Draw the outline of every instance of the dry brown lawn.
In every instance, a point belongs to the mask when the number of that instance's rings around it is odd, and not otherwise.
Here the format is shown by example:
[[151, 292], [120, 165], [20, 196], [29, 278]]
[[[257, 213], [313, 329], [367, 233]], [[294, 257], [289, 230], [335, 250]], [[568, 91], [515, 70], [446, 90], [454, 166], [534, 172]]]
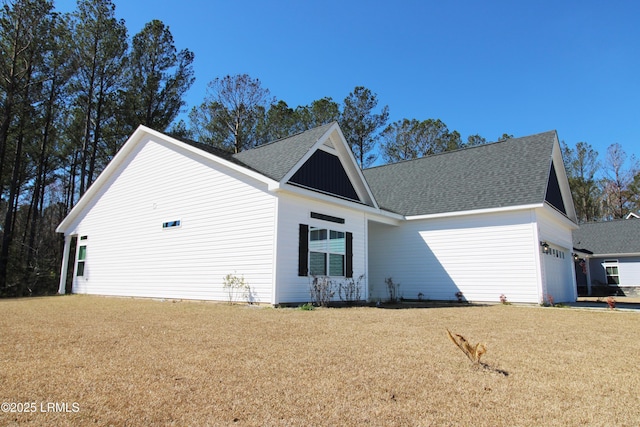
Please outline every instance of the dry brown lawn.
[[[407, 426], [456, 425], [471, 426], [640, 425], [640, 313], [496, 305], [394, 310], [370, 308], [322, 309], [312, 311], [194, 302], [180, 302], [80, 296], [0, 300], [0, 401], [35, 404], [36, 413], [0, 412], [0, 425], [194, 425], [340, 425]], [[492, 369], [477, 368], [447, 339], [446, 327], [474, 342], [485, 342], [488, 351], [482, 358]], [[55, 409], [45, 412], [51, 402]]]

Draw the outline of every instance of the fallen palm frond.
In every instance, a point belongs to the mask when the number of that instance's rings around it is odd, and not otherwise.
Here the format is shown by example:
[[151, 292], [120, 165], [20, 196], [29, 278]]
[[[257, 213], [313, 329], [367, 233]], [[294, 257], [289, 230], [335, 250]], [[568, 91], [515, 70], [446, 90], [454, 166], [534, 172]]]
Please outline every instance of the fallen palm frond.
[[486, 345], [479, 343], [472, 345], [460, 334], [452, 334], [447, 328], [446, 330], [449, 338], [474, 364], [488, 370], [507, 376], [509, 375], [507, 371], [495, 368], [487, 364], [480, 361], [482, 355], [486, 353]]
[[446, 329], [449, 337], [452, 342], [475, 364], [479, 364], [481, 359], [482, 355], [486, 353], [486, 345], [479, 343], [472, 345], [461, 335], [457, 334], [453, 334], [447, 329]]

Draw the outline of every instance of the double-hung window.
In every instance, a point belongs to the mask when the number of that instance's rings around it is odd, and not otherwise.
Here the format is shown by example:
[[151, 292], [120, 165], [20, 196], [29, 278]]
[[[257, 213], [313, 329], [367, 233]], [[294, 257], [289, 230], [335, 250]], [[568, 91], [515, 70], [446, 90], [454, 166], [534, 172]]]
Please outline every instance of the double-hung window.
[[345, 232], [321, 228], [310, 227], [309, 234], [309, 267], [311, 275], [320, 276], [345, 276], [345, 261], [346, 245]]
[[344, 231], [338, 231], [321, 228], [311, 227], [309, 230], [309, 273], [313, 276], [344, 276], [344, 265], [346, 245], [345, 235]]
[[604, 263], [605, 273], [608, 285], [620, 285], [619, 271], [618, 260], [615, 260], [605, 260]]
[[320, 276], [353, 277], [353, 234], [349, 232], [303, 224], [299, 224], [298, 276]]
[[[85, 276], [85, 265], [87, 253], [87, 244], [81, 244], [78, 249], [77, 261], [77, 265], [76, 276]], [[79, 239], [82, 241], [86, 241], [88, 237], [83, 236]]]

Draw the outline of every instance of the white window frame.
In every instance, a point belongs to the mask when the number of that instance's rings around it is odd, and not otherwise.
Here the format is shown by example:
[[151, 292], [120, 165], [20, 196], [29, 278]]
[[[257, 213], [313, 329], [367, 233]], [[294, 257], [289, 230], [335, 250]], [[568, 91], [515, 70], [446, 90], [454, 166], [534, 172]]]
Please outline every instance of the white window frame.
[[[309, 242], [308, 256], [309, 274], [313, 276], [346, 277], [346, 264], [347, 260], [346, 245], [346, 241], [347, 231], [321, 226], [317, 226], [309, 225]], [[314, 264], [312, 261], [312, 254], [319, 253], [324, 254], [324, 274], [313, 270]], [[342, 270], [340, 274], [332, 274], [331, 267], [331, 255], [337, 255], [342, 257]], [[342, 241], [340, 251], [332, 247], [331, 240], [340, 240], [331, 238], [332, 233], [340, 233]], [[326, 239], [313, 240], [314, 232], [321, 232], [326, 231]], [[319, 247], [317, 242], [324, 242], [323, 247]]]
[[[605, 259], [602, 265], [604, 269], [605, 275], [605, 279], [608, 286], [620, 286], [619, 259]], [[617, 283], [610, 283], [609, 277], [613, 278], [617, 278]], [[611, 268], [615, 268], [615, 274], [609, 274], [608, 269]]]
[[78, 240], [78, 246], [76, 258], [76, 272], [75, 277], [84, 277], [86, 274], [87, 249], [88, 245], [86, 243], [88, 239], [87, 236], [81, 236]]

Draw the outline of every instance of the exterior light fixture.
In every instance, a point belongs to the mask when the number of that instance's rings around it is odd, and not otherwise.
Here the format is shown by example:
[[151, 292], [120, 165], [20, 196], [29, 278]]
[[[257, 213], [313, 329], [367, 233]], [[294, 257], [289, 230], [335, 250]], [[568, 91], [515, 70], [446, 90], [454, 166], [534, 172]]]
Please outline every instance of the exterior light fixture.
[[550, 246], [549, 245], [546, 241], [541, 241], [540, 244], [543, 249], [544, 254], [545, 253], [548, 253], [549, 251]]

